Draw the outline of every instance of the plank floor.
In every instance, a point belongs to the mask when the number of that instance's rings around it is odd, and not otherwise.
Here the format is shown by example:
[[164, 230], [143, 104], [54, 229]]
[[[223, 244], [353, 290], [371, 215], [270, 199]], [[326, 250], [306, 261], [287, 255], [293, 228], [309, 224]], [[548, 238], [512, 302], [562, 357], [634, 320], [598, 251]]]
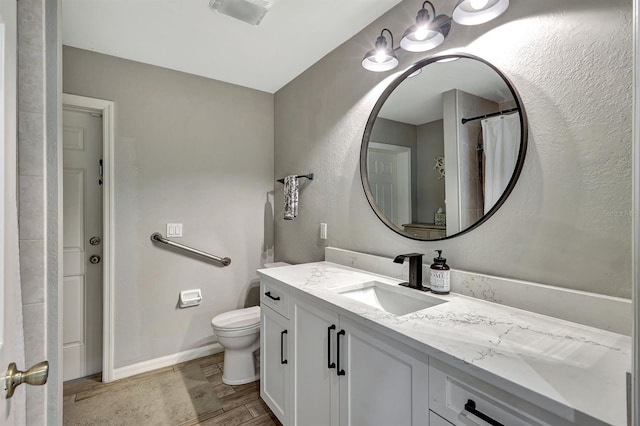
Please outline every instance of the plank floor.
[[210, 383], [214, 393], [222, 404], [222, 408], [208, 415], [204, 418], [195, 418], [181, 424], [178, 426], [193, 426], [197, 425], [206, 426], [280, 426], [282, 425], [259, 396], [259, 381], [243, 385], [232, 386], [222, 383], [223, 353], [210, 356], [190, 361], [106, 384], [102, 383], [100, 374], [66, 382], [63, 387], [64, 397], [63, 409], [67, 406], [83, 399], [97, 397], [106, 392], [116, 391], [123, 382], [128, 381], [138, 380], [179, 370], [186, 366], [199, 365], [204, 375]]

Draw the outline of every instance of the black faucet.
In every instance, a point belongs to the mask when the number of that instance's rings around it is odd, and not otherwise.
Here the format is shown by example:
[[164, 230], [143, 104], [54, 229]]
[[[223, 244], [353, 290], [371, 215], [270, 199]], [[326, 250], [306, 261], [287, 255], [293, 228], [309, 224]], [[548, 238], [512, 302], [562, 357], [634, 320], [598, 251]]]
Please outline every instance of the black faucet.
[[394, 258], [393, 262], [402, 264], [407, 257], [410, 261], [409, 268], [409, 282], [405, 282], [398, 285], [404, 286], [422, 291], [429, 291], [429, 288], [422, 285], [422, 260], [423, 254], [417, 253], [410, 253], [406, 254], [399, 255]]

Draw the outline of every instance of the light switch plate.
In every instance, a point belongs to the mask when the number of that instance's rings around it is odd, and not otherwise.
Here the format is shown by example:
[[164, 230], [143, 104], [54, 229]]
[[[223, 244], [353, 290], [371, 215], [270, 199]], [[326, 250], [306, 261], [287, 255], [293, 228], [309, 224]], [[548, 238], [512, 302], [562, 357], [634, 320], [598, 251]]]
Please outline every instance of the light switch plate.
[[183, 235], [183, 224], [181, 223], [167, 223], [166, 229], [166, 233], [167, 237], [182, 237]]
[[320, 239], [325, 240], [327, 239], [327, 224], [325, 223], [320, 223]]

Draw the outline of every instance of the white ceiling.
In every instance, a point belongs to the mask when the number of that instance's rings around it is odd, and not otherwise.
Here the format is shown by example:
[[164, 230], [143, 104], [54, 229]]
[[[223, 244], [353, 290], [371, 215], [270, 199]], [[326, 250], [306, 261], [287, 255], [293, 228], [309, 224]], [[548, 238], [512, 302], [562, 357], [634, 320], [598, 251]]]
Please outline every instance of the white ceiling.
[[452, 62], [434, 62], [427, 65], [419, 75], [405, 80], [396, 88], [385, 102], [379, 114], [381, 117], [409, 124], [419, 125], [443, 118], [442, 94], [452, 89], [458, 89], [498, 103], [513, 100], [511, 93], [503, 80], [493, 69], [481, 62], [475, 60], [462, 58]]
[[209, 9], [209, 0], [63, 0], [63, 44], [198, 75], [268, 92], [274, 93], [328, 53], [357, 33], [402, 0], [274, 0], [274, 4], [259, 26], [255, 27]]

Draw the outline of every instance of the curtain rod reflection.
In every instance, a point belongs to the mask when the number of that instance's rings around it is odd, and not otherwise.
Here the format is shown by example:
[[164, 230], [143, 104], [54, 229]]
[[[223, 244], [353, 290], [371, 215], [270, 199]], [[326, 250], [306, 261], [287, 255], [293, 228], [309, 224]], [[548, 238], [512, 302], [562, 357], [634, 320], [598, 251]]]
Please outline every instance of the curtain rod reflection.
[[515, 107], [517, 108], [513, 108], [497, 112], [469, 118], [468, 119], [464, 118], [461, 119], [463, 125], [470, 121], [478, 120], [500, 115], [502, 115], [514, 112], [519, 111], [519, 108]]

